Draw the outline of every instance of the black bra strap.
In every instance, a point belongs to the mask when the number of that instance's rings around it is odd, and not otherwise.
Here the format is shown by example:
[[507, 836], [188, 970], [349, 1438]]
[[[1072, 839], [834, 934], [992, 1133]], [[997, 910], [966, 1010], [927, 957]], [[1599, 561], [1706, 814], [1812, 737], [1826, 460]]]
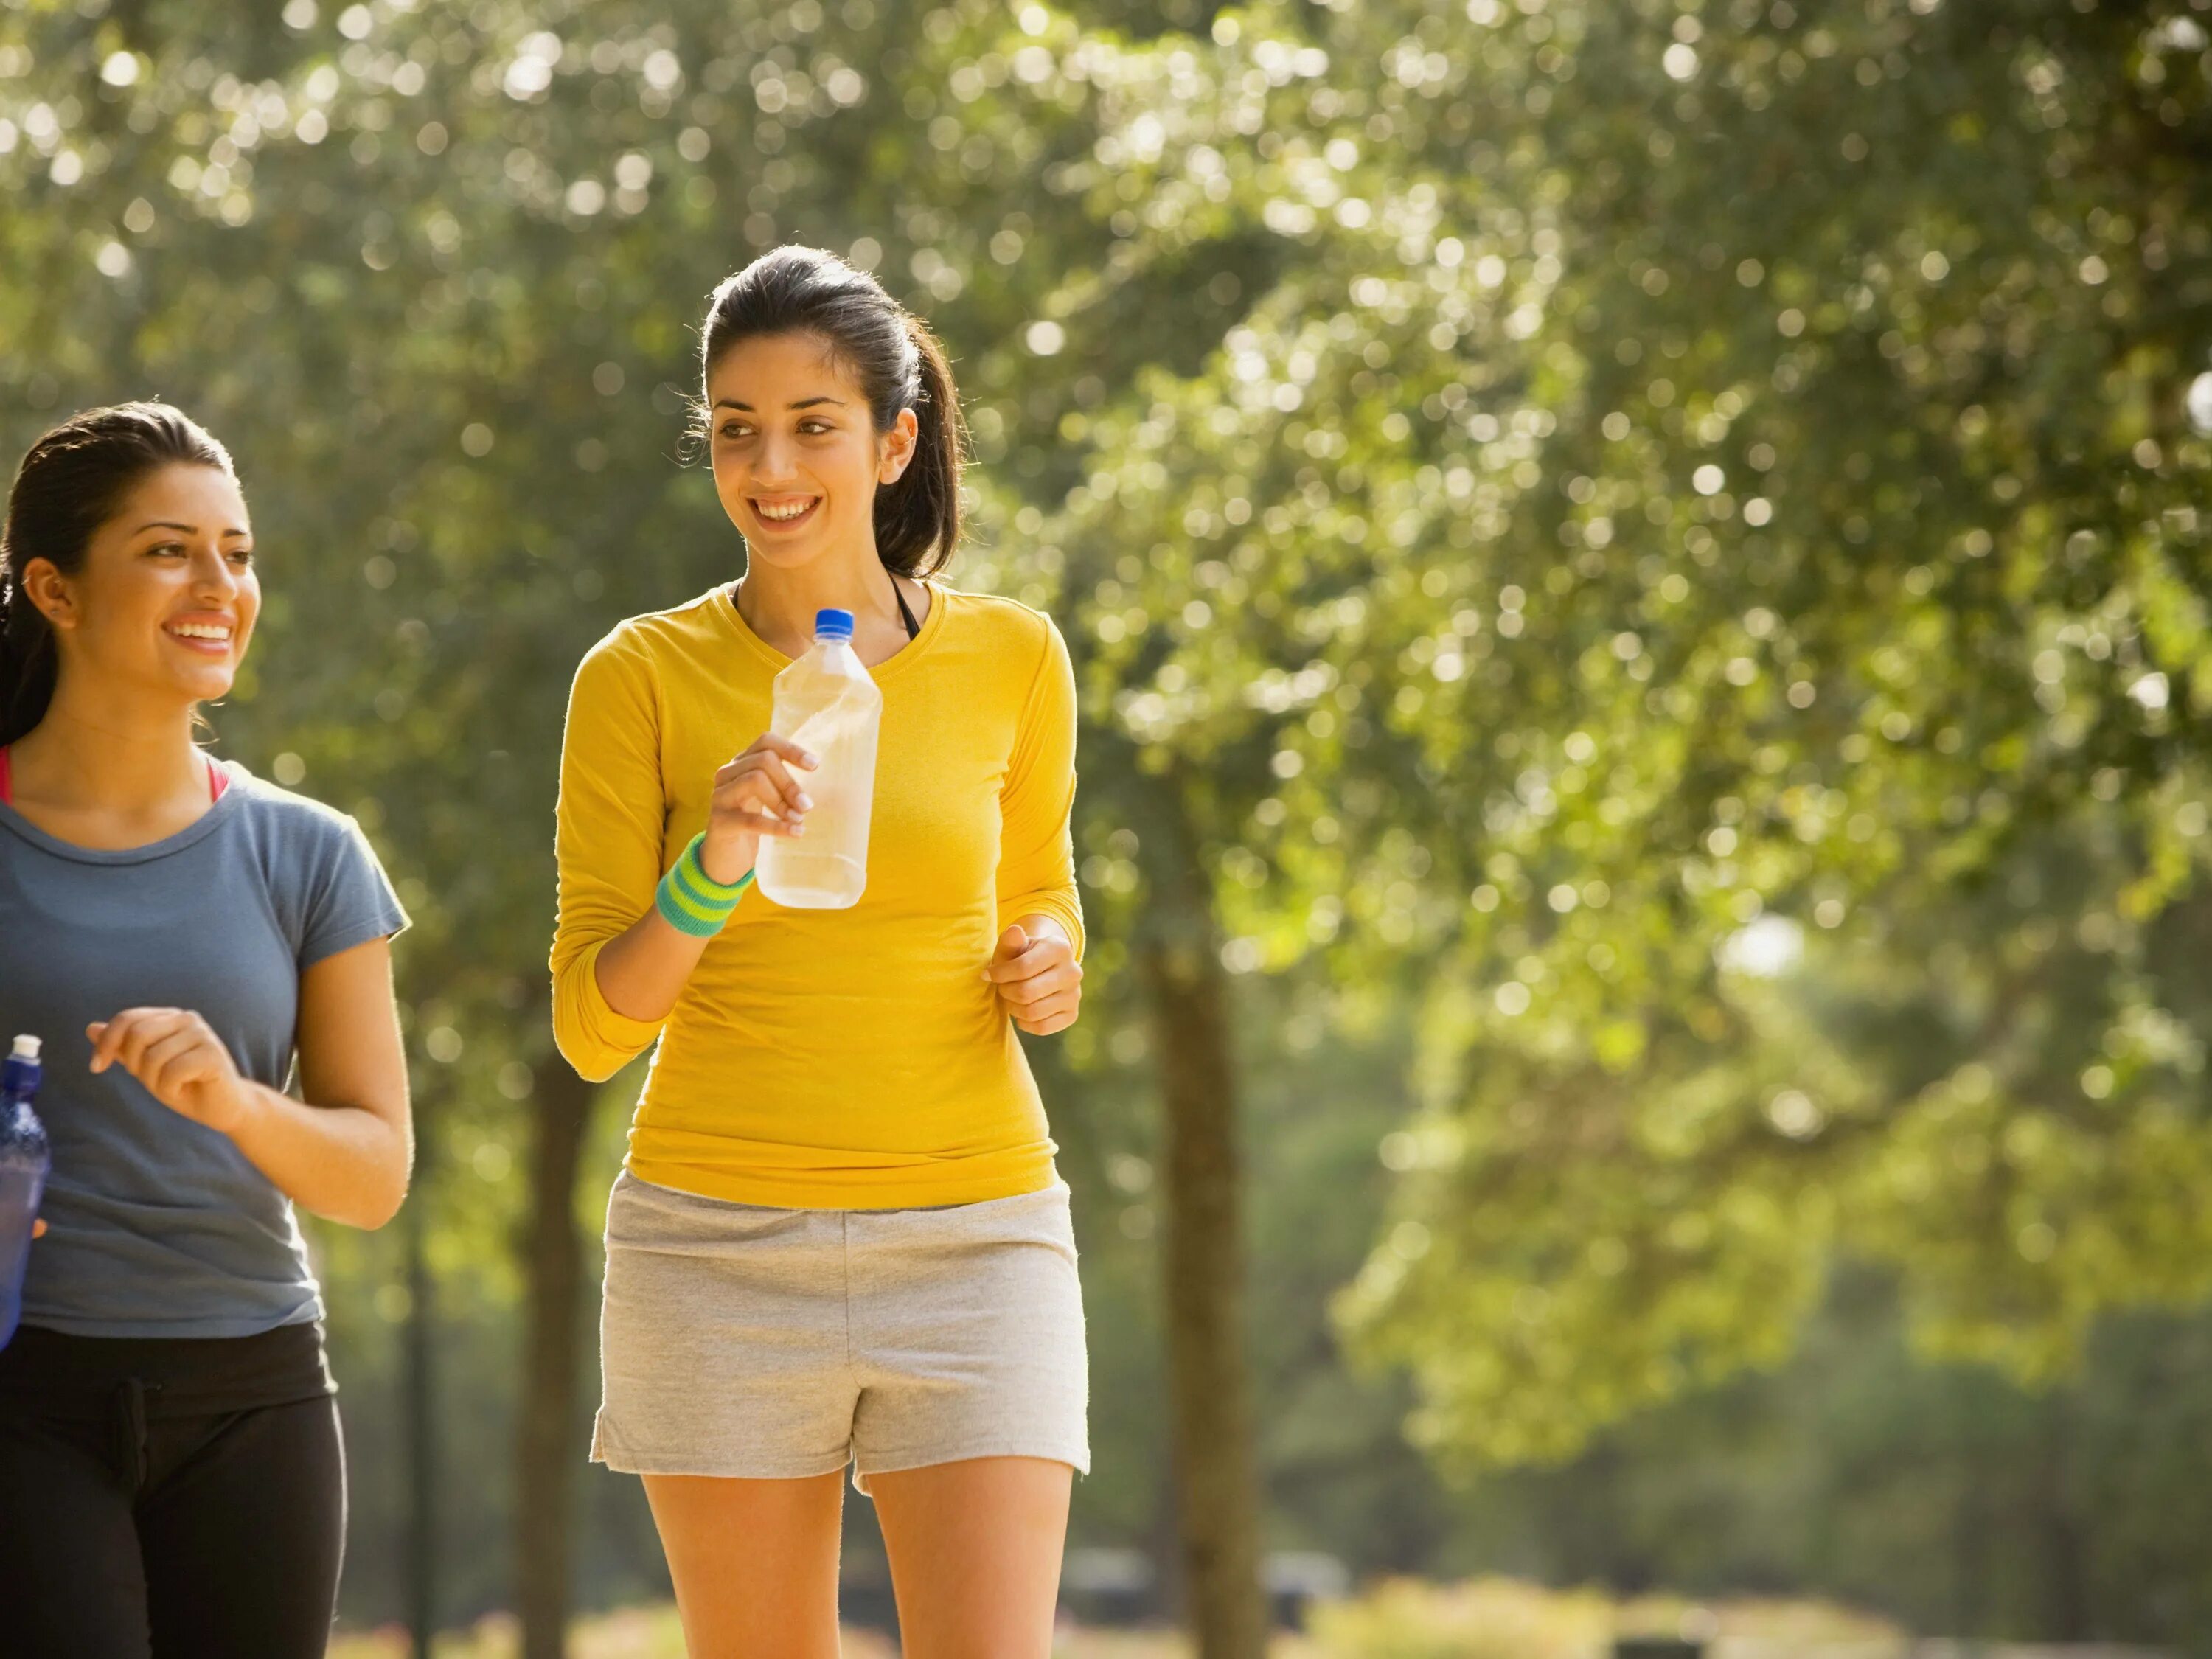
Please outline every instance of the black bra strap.
[[[893, 576], [894, 596], [910, 641], [918, 637], [920, 625], [908, 603], [896, 579]], [[738, 584], [732, 583], [728, 590], [733, 608], [737, 603]], [[5, 749], [0, 747], [0, 779], [4, 779]], [[0, 800], [5, 800], [5, 794], [0, 794]]]

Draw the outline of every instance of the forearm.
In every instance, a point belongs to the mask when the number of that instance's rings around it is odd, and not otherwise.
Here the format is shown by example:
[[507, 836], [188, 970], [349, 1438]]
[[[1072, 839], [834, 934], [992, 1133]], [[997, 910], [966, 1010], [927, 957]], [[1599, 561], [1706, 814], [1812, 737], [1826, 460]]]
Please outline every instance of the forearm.
[[1012, 922], [1041, 920], [1053, 923], [1054, 936], [1065, 939], [1078, 960], [1085, 954], [1085, 937], [1080, 902], [1071, 878], [1066, 884], [1054, 878], [1050, 871], [1030, 872], [1031, 879], [1018, 881], [1002, 878], [996, 897], [1001, 928]]
[[370, 1230], [380, 1226], [396, 1212], [406, 1193], [412, 1154], [411, 1134], [405, 1111], [386, 1115], [363, 1106], [307, 1104], [263, 1084], [241, 1085], [243, 1112], [228, 1131], [231, 1139], [261, 1173], [301, 1207], [331, 1220]]
[[683, 932], [670, 924], [656, 909], [650, 910], [627, 930], [599, 949], [592, 970], [600, 994], [613, 1011], [629, 1019], [658, 1024], [669, 1015], [705, 949], [708, 939]]

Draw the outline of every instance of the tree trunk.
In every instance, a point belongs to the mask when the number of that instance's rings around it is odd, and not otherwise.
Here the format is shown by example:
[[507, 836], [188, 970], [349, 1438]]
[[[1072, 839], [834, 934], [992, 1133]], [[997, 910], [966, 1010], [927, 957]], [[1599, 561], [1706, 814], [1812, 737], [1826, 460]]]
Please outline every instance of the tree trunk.
[[2036, 1522], [2041, 1559], [2041, 1639], [2055, 1642], [2083, 1643], [2094, 1633], [2085, 1535], [2074, 1498], [2071, 1409], [2067, 1395], [2057, 1393], [2044, 1404], [2044, 1435], [2037, 1480]]
[[579, 1366], [578, 1315], [580, 1303], [582, 1248], [574, 1218], [575, 1183], [594, 1090], [555, 1057], [536, 1067], [533, 1089], [535, 1139], [531, 1156], [531, 1209], [527, 1223], [528, 1318], [519, 1437], [516, 1492], [517, 1586], [524, 1659], [562, 1659], [568, 1603], [573, 1474], [583, 1454], [571, 1438]]
[[1242, 1320], [1243, 1247], [1234, 1079], [1225, 984], [1204, 874], [1188, 854], [1178, 848], [1153, 888], [1156, 922], [1143, 946], [1141, 961], [1164, 1111], [1166, 1222], [1165, 1297], [1185, 1605], [1200, 1659], [1261, 1659], [1267, 1642], [1267, 1613], [1260, 1583], [1258, 1480]]

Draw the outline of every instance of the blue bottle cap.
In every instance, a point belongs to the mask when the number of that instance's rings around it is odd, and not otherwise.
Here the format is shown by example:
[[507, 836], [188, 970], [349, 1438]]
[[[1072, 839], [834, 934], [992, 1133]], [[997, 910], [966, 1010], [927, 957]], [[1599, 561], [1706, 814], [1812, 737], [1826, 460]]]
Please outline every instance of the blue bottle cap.
[[23, 1034], [15, 1037], [11, 1051], [0, 1064], [0, 1093], [28, 1092], [36, 1088], [41, 1075], [40, 1038]]
[[852, 611], [839, 608], [824, 608], [817, 611], [815, 630], [817, 639], [850, 641], [854, 637], [854, 617]]

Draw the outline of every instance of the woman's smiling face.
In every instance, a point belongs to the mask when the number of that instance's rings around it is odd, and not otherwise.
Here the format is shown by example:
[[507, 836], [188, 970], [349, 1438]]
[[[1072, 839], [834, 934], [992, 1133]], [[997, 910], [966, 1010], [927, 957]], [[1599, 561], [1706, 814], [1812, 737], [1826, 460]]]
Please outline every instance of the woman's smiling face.
[[235, 478], [213, 466], [173, 463], [151, 472], [124, 497], [120, 508], [92, 536], [83, 564], [74, 576], [64, 577], [49, 562], [33, 559], [26, 574], [30, 592], [56, 629], [66, 672], [86, 674], [104, 685], [169, 694], [193, 702], [222, 697], [230, 690], [258, 618], [260, 593], [246, 505]]
[[720, 356], [708, 380], [711, 463], [719, 498], [754, 556], [782, 568], [804, 565], [828, 549], [854, 546], [872, 550], [875, 491], [900, 477], [913, 454], [918, 426], [912, 410], [902, 410], [889, 432], [877, 433], [866, 396], [818, 336], [801, 333], [757, 337], [742, 341]]

